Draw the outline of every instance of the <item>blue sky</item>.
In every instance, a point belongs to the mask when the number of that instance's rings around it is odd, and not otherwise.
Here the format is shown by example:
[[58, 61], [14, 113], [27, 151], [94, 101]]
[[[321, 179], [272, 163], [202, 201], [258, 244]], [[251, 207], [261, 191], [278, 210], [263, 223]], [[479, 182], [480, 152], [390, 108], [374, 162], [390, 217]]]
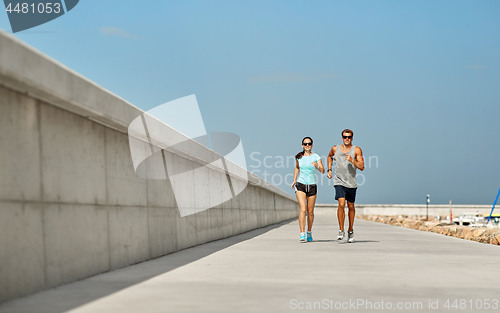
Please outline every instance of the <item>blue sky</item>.
[[[314, 151], [325, 156], [332, 145], [341, 143], [340, 133], [345, 127], [354, 130], [354, 143], [362, 148], [367, 160], [371, 156], [372, 164], [362, 173], [364, 182], [359, 188], [357, 203], [424, 203], [426, 194], [430, 194], [432, 203], [492, 204], [500, 185], [500, 119], [500, 1], [166, 1], [111, 1], [82, 0], [71, 12], [55, 20], [27, 31], [16, 33], [15, 36], [141, 108], [147, 110], [165, 102], [196, 93], [207, 131], [232, 131], [242, 137], [248, 168], [277, 182], [293, 171], [293, 165], [282, 167], [279, 160], [300, 151], [301, 138], [310, 135], [314, 140]], [[318, 202], [334, 203], [334, 189], [324, 178], [318, 192]], [[0, 15], [0, 29], [11, 31], [6, 12]], [[270, 168], [256, 165], [265, 157]], [[284, 183], [279, 186], [290, 193], [292, 189]]]

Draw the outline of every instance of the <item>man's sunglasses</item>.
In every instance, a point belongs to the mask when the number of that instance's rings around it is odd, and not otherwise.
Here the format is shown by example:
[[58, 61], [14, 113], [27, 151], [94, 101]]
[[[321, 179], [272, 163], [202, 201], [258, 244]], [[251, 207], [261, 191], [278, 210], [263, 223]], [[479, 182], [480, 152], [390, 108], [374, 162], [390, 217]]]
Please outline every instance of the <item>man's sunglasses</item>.
[[304, 146], [312, 146], [312, 143], [308, 142], [307, 143], [303, 143]]
[[353, 136], [352, 135], [350, 136], [344, 136], [343, 134], [342, 138], [345, 139], [352, 139]]

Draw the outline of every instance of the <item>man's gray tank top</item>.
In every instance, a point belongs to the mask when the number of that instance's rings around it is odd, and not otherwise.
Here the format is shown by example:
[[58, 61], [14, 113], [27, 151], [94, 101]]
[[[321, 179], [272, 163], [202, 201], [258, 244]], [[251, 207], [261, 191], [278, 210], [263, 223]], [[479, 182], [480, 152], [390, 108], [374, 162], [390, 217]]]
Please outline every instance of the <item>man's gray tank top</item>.
[[[332, 159], [336, 162], [335, 168], [334, 185], [341, 185], [348, 188], [357, 188], [356, 171], [356, 167], [350, 162], [345, 157], [346, 153], [343, 153], [341, 147], [343, 145], [337, 145], [336, 152]], [[351, 149], [347, 152], [354, 160], [355, 158], [354, 153], [356, 146], [352, 145]]]

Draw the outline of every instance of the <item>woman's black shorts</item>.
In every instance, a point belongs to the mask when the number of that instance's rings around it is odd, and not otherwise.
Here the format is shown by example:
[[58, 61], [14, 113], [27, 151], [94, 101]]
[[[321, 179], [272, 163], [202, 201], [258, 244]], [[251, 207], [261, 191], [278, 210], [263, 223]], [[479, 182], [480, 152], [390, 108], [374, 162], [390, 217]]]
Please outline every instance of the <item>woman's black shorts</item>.
[[306, 197], [308, 197], [313, 196], [317, 194], [317, 185], [315, 184], [308, 185], [297, 182], [296, 182], [295, 186], [297, 191], [300, 191], [306, 193]]

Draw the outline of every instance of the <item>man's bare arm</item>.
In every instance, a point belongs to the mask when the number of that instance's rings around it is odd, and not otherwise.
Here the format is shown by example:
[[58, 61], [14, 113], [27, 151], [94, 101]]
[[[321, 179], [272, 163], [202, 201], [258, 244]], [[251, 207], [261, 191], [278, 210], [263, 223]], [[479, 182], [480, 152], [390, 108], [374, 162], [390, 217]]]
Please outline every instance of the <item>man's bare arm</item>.
[[[332, 169], [333, 161], [333, 157], [335, 154], [336, 150], [336, 146], [333, 146], [330, 151], [327, 160], [327, 169]], [[330, 171], [327, 172], [327, 177], [330, 179], [332, 176], [332, 172]]]
[[363, 157], [361, 148], [357, 147], [356, 147], [354, 152], [355, 156], [355, 160], [352, 162], [356, 167], [357, 168], [362, 171], [365, 169], [364, 163], [364, 159]]

